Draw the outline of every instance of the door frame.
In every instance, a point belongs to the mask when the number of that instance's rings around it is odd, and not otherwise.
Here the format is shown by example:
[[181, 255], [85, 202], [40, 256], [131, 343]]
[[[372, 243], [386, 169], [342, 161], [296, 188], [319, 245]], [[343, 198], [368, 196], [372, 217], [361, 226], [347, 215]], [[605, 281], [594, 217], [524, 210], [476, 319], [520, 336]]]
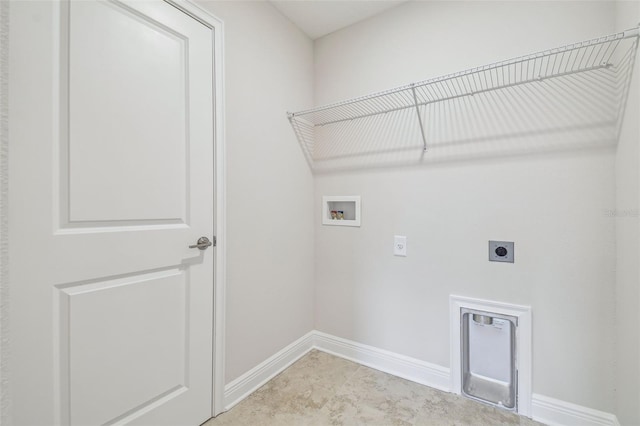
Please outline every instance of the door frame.
[[0, 1], [0, 337], [0, 425], [9, 425], [12, 419], [10, 411], [11, 404], [9, 374], [9, 357], [10, 351], [8, 338], [9, 334], [9, 288], [8, 281], [9, 277], [8, 262], [9, 258], [8, 225], [8, 153], [9, 145], [8, 122], [8, 76], [9, 66], [8, 62], [9, 54], [9, 13], [10, 3], [6, 1]]
[[[217, 239], [214, 256], [213, 343], [213, 386], [212, 417], [224, 411], [225, 331], [226, 248], [226, 166], [224, 96], [224, 22], [190, 0], [164, 0], [212, 30], [214, 51], [213, 77], [214, 145], [214, 234]], [[10, 312], [10, 272], [8, 268], [9, 252], [8, 194], [9, 180], [8, 159], [10, 142], [9, 137], [9, 107], [8, 95], [10, 83], [9, 78], [9, 40], [11, 35], [10, 22], [10, 1], [0, 1], [0, 246], [0, 336], [0, 416], [0, 424], [11, 424], [11, 387], [10, 374], [11, 370]]]

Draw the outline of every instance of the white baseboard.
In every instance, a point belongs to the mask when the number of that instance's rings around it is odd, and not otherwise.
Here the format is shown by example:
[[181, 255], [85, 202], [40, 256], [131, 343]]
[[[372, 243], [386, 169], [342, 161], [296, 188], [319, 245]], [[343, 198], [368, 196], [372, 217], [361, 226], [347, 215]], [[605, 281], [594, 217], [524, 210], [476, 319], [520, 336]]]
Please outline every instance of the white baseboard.
[[446, 392], [450, 392], [450, 374], [448, 368], [433, 364], [413, 358], [377, 348], [316, 331], [314, 335], [314, 345], [316, 349], [323, 351], [390, 374]]
[[314, 332], [312, 331], [303, 336], [244, 374], [226, 385], [224, 393], [224, 407], [225, 411], [230, 409], [234, 406], [288, 367], [307, 353], [313, 348], [313, 342]]
[[[226, 410], [231, 408], [310, 351], [317, 349], [393, 375], [450, 393], [450, 369], [444, 367], [381, 349], [359, 343], [317, 331], [311, 331], [257, 366], [225, 386], [224, 405]], [[531, 413], [534, 420], [550, 425], [583, 426], [620, 426], [614, 414], [604, 412], [537, 394], [532, 394]]]
[[532, 412], [534, 420], [553, 426], [557, 425], [572, 426], [619, 426], [619, 422], [614, 414], [600, 411], [552, 398], [536, 394], [532, 394]]

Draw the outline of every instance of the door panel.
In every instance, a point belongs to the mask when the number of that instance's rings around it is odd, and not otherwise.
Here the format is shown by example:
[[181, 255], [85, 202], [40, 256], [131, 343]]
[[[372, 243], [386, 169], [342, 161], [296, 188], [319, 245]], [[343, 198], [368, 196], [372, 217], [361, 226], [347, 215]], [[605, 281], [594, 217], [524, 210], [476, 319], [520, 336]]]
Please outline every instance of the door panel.
[[169, 3], [161, 1], [94, 1], [18, 2], [12, 8], [12, 21], [29, 29], [14, 45], [14, 50], [40, 52], [25, 62], [12, 58], [15, 77], [12, 81], [12, 131], [10, 189], [12, 208], [10, 237], [12, 281], [12, 348], [16, 361], [13, 370], [15, 424], [100, 424], [197, 425], [211, 417], [213, 368], [213, 247], [203, 251], [187, 248], [201, 236], [213, 237], [213, 30]]
[[187, 309], [186, 305], [187, 279], [185, 270], [171, 269], [165, 271], [138, 275], [65, 288], [62, 293], [66, 299], [67, 312], [62, 313], [69, 316], [69, 342], [71, 418], [74, 424], [103, 424], [125, 413], [134, 411], [161, 396], [177, 390], [184, 390], [188, 384], [186, 357], [188, 350]]
[[188, 38], [139, 12], [120, 3], [83, 1], [72, 3], [70, 20], [69, 87], [69, 222], [137, 220], [142, 221], [158, 220], [186, 222], [186, 176], [188, 144], [187, 120], [188, 78]]

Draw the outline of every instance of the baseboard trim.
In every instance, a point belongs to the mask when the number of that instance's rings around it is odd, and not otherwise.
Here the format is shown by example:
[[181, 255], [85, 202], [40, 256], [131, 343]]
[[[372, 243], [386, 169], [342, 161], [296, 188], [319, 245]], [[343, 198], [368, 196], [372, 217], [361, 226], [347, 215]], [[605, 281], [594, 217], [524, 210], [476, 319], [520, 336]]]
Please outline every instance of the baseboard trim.
[[532, 412], [534, 420], [553, 426], [557, 425], [574, 426], [620, 426], [617, 417], [613, 414], [596, 410], [564, 401], [536, 394], [532, 394]]
[[[314, 348], [349, 360], [359, 364], [446, 392], [450, 392], [450, 369], [396, 353], [395, 353], [317, 331], [311, 331], [275, 354], [249, 371], [225, 386], [224, 401], [225, 411], [230, 409]], [[533, 393], [531, 403], [531, 417], [535, 420], [549, 425], [582, 426], [620, 426], [617, 417], [613, 414]]]
[[448, 368], [433, 364], [413, 358], [363, 344], [316, 331], [314, 335], [314, 345], [316, 349], [347, 359], [368, 367], [394, 375], [402, 378], [446, 392], [450, 392], [450, 374]]
[[314, 332], [312, 331], [303, 336], [244, 374], [226, 385], [224, 393], [224, 411], [228, 410], [243, 400], [278, 374], [284, 370], [314, 348], [313, 344]]

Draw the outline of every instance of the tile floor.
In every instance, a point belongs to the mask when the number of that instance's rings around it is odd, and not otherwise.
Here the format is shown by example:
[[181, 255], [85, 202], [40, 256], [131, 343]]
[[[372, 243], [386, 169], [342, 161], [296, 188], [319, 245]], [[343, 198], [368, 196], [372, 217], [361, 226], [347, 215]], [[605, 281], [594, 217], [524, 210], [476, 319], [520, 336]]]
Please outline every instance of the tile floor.
[[203, 426], [249, 425], [253, 426], [264, 425], [436, 425], [521, 425], [532, 426], [540, 424], [529, 419], [455, 395], [443, 392], [399, 378], [317, 350], [313, 350], [230, 410], [207, 422]]

